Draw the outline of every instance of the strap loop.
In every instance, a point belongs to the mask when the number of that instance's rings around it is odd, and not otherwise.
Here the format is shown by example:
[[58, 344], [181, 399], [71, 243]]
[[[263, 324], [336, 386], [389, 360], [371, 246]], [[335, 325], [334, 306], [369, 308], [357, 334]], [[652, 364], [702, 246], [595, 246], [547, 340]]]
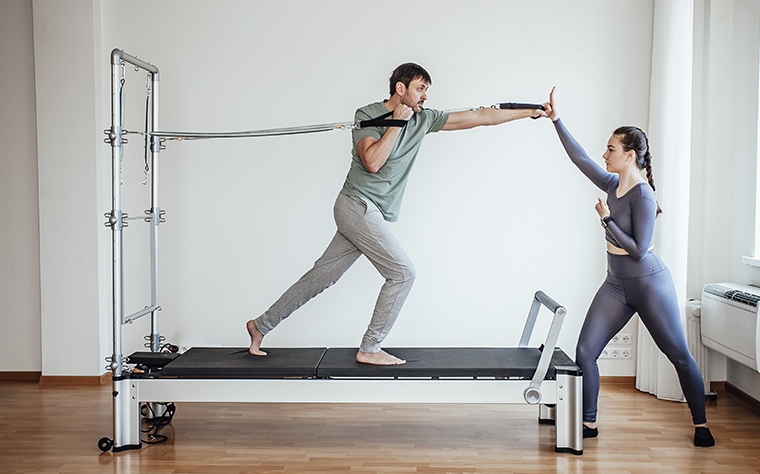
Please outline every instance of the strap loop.
[[500, 109], [534, 109], [545, 110], [544, 106], [540, 104], [518, 103], [508, 102], [510, 103], [500, 103], [499, 106]]
[[398, 119], [388, 119], [386, 118], [393, 115], [393, 110], [387, 113], [375, 118], [368, 120], [358, 121], [355, 125], [355, 129], [360, 129], [372, 126], [391, 127], [404, 127], [407, 123], [407, 121]]

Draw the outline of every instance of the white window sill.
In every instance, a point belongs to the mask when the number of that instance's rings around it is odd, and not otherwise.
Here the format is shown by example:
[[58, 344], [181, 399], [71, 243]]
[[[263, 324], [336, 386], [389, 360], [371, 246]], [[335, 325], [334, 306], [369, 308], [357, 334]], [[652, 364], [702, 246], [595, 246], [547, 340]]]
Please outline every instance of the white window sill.
[[756, 257], [749, 257], [745, 256], [743, 257], [742, 258], [742, 263], [746, 265], [757, 267], [760, 267], [760, 258]]

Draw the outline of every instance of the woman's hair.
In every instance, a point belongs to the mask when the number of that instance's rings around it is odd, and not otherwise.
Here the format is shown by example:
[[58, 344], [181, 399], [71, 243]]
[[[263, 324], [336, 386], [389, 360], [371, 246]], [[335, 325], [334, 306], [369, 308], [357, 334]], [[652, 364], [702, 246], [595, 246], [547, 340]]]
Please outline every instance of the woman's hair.
[[389, 80], [390, 92], [390, 96], [393, 96], [396, 91], [396, 83], [401, 82], [408, 88], [411, 82], [416, 79], [421, 79], [430, 84], [432, 84], [432, 80], [428, 72], [423, 68], [417, 64], [411, 62], [402, 64], [394, 70]]
[[[619, 139], [625, 151], [635, 151], [636, 155], [636, 163], [638, 168], [646, 171], [647, 179], [654, 192], [655, 187], [651, 163], [652, 158], [650, 153], [648, 139], [646, 135], [640, 128], [631, 126], [623, 126], [616, 129], [613, 134]], [[657, 203], [657, 214], [658, 216], [662, 211]]]

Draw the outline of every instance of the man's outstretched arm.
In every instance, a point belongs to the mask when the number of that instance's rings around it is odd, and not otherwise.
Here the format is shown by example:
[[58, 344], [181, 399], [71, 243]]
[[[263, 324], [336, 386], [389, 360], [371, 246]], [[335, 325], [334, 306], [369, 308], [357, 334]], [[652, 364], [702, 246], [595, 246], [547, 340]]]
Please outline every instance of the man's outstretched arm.
[[535, 109], [506, 109], [484, 108], [468, 111], [454, 112], [450, 113], [447, 121], [442, 130], [462, 130], [474, 128], [480, 126], [496, 125], [519, 119], [531, 117], [547, 117], [545, 110]]

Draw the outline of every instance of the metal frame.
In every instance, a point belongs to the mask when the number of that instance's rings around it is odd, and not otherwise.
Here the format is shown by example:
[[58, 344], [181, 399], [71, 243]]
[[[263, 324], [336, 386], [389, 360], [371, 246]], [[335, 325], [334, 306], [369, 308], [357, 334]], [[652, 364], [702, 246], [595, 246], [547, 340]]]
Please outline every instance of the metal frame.
[[[115, 48], [111, 54], [112, 85], [111, 92], [111, 129], [106, 131], [112, 150], [112, 207], [106, 225], [112, 229], [113, 313], [113, 353], [106, 368], [113, 373], [113, 412], [114, 428], [113, 451], [140, 449], [140, 402], [251, 402], [400, 403], [519, 403], [540, 404], [539, 422], [555, 424], [555, 451], [583, 454], [582, 421], [582, 375], [578, 369], [556, 369], [556, 380], [544, 380], [566, 312], [565, 308], [540, 291], [536, 292], [518, 347], [528, 347], [541, 304], [555, 314], [532, 380], [469, 379], [226, 379], [172, 379], [132, 377], [122, 352], [122, 325], [146, 315], [151, 314], [150, 351], [159, 352], [162, 338], [159, 333], [158, 232], [163, 213], [158, 201], [159, 157], [162, 133], [157, 131], [159, 122], [159, 68]], [[151, 302], [145, 308], [130, 315], [124, 312], [123, 255], [122, 233], [129, 217], [121, 210], [121, 160], [124, 142], [122, 90], [125, 79], [121, 76], [126, 63], [149, 73], [149, 105], [146, 120], [145, 142], [150, 151], [151, 205], [143, 219], [151, 224], [150, 247]]]
[[[129, 389], [129, 374], [124, 371], [125, 360], [122, 351], [122, 325], [145, 315], [151, 314], [150, 351], [158, 351], [160, 340], [158, 320], [159, 305], [158, 278], [158, 229], [161, 219], [161, 213], [158, 202], [158, 169], [160, 146], [159, 138], [152, 135], [158, 125], [159, 99], [159, 68], [115, 48], [111, 54], [111, 129], [106, 131], [107, 139], [112, 148], [112, 210], [106, 214], [107, 220], [106, 224], [112, 231], [113, 352], [107, 367], [112, 373], [114, 434], [114, 451], [140, 447], [139, 435], [137, 441], [133, 440], [134, 422], [139, 434], [139, 421], [129, 417], [136, 400]], [[121, 210], [121, 160], [124, 142], [122, 90], [124, 82], [121, 72], [126, 63], [150, 73], [148, 128], [146, 135], [150, 148], [151, 207], [146, 213], [151, 226], [150, 240], [151, 266], [151, 304], [134, 314], [125, 317], [124, 304], [123, 261], [123, 245], [122, 232], [127, 223], [128, 215]]]

